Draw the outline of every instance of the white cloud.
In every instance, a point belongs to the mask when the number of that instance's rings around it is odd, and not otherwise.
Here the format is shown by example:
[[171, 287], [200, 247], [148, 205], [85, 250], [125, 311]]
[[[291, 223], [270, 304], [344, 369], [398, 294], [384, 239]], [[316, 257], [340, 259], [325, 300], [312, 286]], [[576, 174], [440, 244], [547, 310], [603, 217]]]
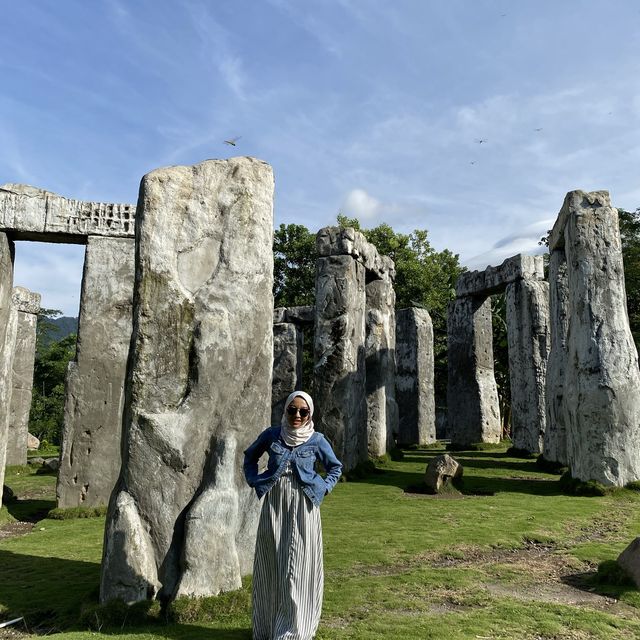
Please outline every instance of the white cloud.
[[380, 201], [370, 195], [364, 189], [353, 189], [347, 195], [343, 204], [343, 212], [349, 217], [355, 217], [364, 222], [375, 219], [377, 215], [381, 210], [381, 205]]

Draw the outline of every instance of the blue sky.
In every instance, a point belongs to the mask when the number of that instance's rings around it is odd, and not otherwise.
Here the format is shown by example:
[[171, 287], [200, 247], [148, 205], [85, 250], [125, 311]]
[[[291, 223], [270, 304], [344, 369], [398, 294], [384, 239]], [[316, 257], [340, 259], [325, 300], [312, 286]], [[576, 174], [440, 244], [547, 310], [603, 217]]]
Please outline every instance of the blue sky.
[[[3, 3], [3, 31], [0, 55], [3, 89], [0, 95], [0, 182], [24, 182], [74, 198], [112, 202], [135, 202], [141, 176], [157, 167], [239, 155], [256, 156], [272, 164], [276, 179], [275, 224], [297, 222], [313, 230], [334, 222], [338, 211], [360, 218], [365, 227], [385, 221], [397, 230], [428, 229], [433, 247], [457, 252], [464, 264], [478, 269], [521, 251], [536, 251], [538, 238], [550, 227], [569, 189], [609, 189], [614, 205], [632, 210], [640, 206], [640, 4], [635, 0], [510, 0], [95, 0], [31, 0]], [[83, 256], [82, 247], [18, 243], [15, 282], [43, 293], [43, 304], [76, 315]], [[235, 150], [222, 141], [240, 135]]]

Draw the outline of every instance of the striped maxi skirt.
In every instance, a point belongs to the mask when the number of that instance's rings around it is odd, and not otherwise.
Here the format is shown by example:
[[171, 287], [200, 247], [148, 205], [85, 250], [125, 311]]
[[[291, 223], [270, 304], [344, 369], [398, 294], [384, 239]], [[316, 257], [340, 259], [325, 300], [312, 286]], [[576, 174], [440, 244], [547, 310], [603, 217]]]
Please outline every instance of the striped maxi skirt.
[[316, 632], [321, 614], [323, 591], [323, 549], [320, 511], [304, 493], [297, 477], [289, 469], [280, 478], [271, 490], [264, 496], [258, 528], [253, 573], [253, 640], [311, 640]]

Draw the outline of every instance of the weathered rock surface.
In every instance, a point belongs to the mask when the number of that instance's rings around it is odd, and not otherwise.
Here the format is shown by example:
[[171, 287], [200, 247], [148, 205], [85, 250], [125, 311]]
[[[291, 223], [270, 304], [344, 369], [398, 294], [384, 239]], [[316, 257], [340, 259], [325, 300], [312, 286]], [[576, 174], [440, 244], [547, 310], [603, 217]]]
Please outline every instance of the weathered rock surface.
[[454, 458], [447, 454], [442, 454], [437, 456], [430, 460], [425, 471], [424, 482], [428, 489], [434, 493], [440, 493], [444, 487], [463, 477], [463, 466]]
[[132, 238], [134, 234], [136, 207], [133, 205], [89, 202], [66, 198], [32, 186], [21, 184], [5, 184], [0, 187], [0, 230], [10, 230], [13, 238], [24, 240], [41, 240], [67, 242], [78, 242], [78, 236], [94, 235]]
[[388, 274], [395, 272], [391, 269], [380, 279], [374, 279], [366, 284], [365, 351], [367, 405], [367, 443], [369, 457], [381, 457], [394, 447], [393, 437], [398, 431], [398, 408], [395, 395], [396, 373], [395, 352], [396, 348], [395, 297], [392, 277]]
[[274, 310], [274, 324], [281, 323], [292, 323], [300, 327], [308, 327], [312, 329], [313, 327], [315, 316], [315, 310], [313, 306], [298, 306], [296, 307], [279, 307]]
[[280, 425], [286, 399], [292, 391], [301, 389], [302, 377], [302, 365], [303, 333], [295, 324], [287, 322], [273, 324], [273, 338], [274, 342], [273, 351], [272, 403], [271, 420], [271, 425]]
[[640, 375], [636, 350], [629, 326], [617, 210], [611, 207], [608, 193], [574, 191], [567, 194], [559, 220], [565, 219], [564, 243], [567, 259], [569, 301], [568, 360], [564, 388], [567, 423], [567, 456], [572, 476], [584, 481], [594, 480], [606, 485], [622, 486], [640, 478]]
[[546, 421], [546, 392], [545, 387], [548, 356], [550, 347], [549, 294], [549, 284], [544, 281], [524, 279], [509, 284], [506, 289], [506, 313], [512, 416], [512, 442], [514, 448], [531, 453], [541, 453]]
[[326, 227], [319, 230], [316, 240], [316, 246], [319, 257], [324, 257], [340, 255], [350, 255], [364, 266], [366, 270], [374, 274], [376, 278], [381, 278], [387, 273], [393, 280], [395, 277], [395, 267], [393, 262], [389, 257], [380, 255], [375, 246], [367, 241], [363, 234], [351, 227], [344, 228], [338, 227]]
[[435, 420], [433, 328], [431, 317], [426, 309], [408, 308], [396, 311], [396, 399], [399, 411], [398, 444], [404, 445], [417, 444], [426, 444], [436, 441]]
[[45, 462], [44, 458], [40, 457], [33, 457], [29, 458], [27, 463], [31, 466], [43, 466]]
[[35, 436], [28, 432], [27, 437], [27, 449], [30, 450], [35, 450], [39, 449], [40, 445], [40, 440]]
[[617, 559], [618, 564], [633, 580], [637, 588], [640, 588], [640, 537], [637, 537], [624, 549]]
[[473, 295], [480, 295], [485, 296], [504, 291], [506, 285], [521, 279], [544, 280], [544, 265], [542, 256], [531, 256], [519, 254], [505, 260], [502, 264], [496, 267], [489, 266], [485, 270], [462, 273], [456, 282], [456, 295], [459, 297]]
[[28, 433], [29, 417], [31, 404], [35, 355], [37, 314], [40, 308], [40, 294], [34, 293], [22, 287], [13, 287], [12, 302], [17, 314], [17, 320], [12, 373], [12, 392], [7, 436], [6, 465], [23, 465], [27, 463]]
[[58, 471], [60, 467], [60, 462], [59, 458], [48, 458], [50, 459], [45, 459], [43, 463], [43, 467], [49, 471]]
[[12, 371], [17, 323], [17, 313], [14, 309], [12, 303], [13, 262], [14, 250], [13, 243], [7, 238], [6, 234], [0, 232], [0, 371], [0, 487], [4, 482], [7, 435], [12, 386]]
[[[365, 266], [350, 255], [331, 255], [317, 259], [316, 274], [316, 315], [314, 331], [314, 400], [316, 411], [314, 422], [330, 441], [337, 456], [343, 464], [345, 471], [352, 470], [358, 463], [367, 459], [365, 364]], [[323, 238], [320, 231], [317, 238]]]
[[89, 237], [87, 244], [81, 292], [81, 299], [76, 358], [69, 366], [66, 382], [65, 413], [61, 455], [61, 465], [56, 488], [58, 507], [95, 506], [107, 504], [120, 470], [122, 418], [125, 376], [132, 329], [132, 306], [134, 271], [134, 241], [126, 238]]
[[569, 297], [566, 258], [563, 248], [551, 253], [549, 264], [549, 293], [550, 333], [551, 343], [547, 369], [546, 388], [546, 425], [544, 437], [543, 454], [546, 461], [567, 465], [567, 455], [564, 398], [564, 381], [567, 364], [568, 302]]
[[138, 209], [136, 274], [134, 300], [134, 326], [125, 398], [122, 470], [109, 504], [105, 535], [100, 597], [103, 602], [115, 597], [130, 602], [156, 595], [164, 599], [180, 595], [213, 595], [239, 586], [240, 576], [251, 571], [259, 504], [242, 477], [242, 452], [268, 424], [270, 413], [270, 384], [273, 353], [272, 330], [273, 309], [272, 288], [273, 175], [270, 166], [252, 158], [235, 158], [224, 161], [208, 161], [189, 167], [174, 167], [153, 171], [142, 179]]
[[497, 389], [494, 372], [492, 333], [492, 319], [490, 298], [464, 297], [451, 302], [448, 309], [448, 376], [447, 399], [449, 427], [450, 436], [453, 443], [462, 446], [480, 442], [499, 442], [501, 435], [501, 425]]

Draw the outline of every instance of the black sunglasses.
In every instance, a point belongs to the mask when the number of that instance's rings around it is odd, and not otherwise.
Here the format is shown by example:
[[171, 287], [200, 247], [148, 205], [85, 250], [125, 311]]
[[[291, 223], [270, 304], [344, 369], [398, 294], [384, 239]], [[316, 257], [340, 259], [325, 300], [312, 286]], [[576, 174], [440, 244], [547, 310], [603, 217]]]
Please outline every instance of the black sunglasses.
[[287, 409], [287, 414], [291, 416], [295, 416], [298, 412], [301, 418], [305, 418], [310, 415], [310, 410], [306, 408], [298, 408], [294, 406], [288, 406]]

